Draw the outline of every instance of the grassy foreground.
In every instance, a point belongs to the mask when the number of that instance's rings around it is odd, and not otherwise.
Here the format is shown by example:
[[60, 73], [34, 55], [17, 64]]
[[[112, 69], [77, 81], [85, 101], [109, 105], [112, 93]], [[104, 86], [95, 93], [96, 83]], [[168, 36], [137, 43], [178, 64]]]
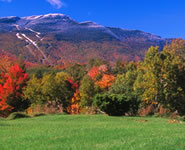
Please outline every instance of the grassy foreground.
[[175, 150], [173, 149], [181, 150], [185, 150], [185, 123], [177, 124], [172, 124], [168, 123], [168, 119], [158, 118], [151, 118], [129, 117], [111, 117], [100, 115], [91, 116], [81, 115], [71, 116], [73, 115], [51, 115], [47, 116], [44, 116], [32, 118], [19, 119], [15, 120], [8, 120], [0, 119], [0, 150], [45, 150], [114, 150], [124, 150], [122, 149], [131, 150], [152, 150], [156, 149], [167, 150]]

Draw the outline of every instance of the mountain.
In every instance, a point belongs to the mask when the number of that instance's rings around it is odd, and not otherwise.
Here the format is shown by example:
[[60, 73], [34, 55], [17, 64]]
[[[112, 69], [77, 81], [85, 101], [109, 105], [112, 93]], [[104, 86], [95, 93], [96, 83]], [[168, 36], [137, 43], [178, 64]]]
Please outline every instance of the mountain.
[[26, 61], [39, 63], [42, 64], [62, 64], [72, 62], [79, 62], [84, 63], [90, 58], [99, 58], [107, 60], [113, 62], [117, 59], [128, 60], [138, 60], [143, 59], [145, 53], [148, 48], [153, 45], [154, 46], [158, 45], [161, 49], [168, 39], [164, 39], [159, 36], [148, 33], [138, 30], [130, 30], [118, 28], [111, 27], [107, 27], [103, 26], [91, 21], [82, 22], [78, 22], [74, 20], [68, 16], [63, 14], [48, 14], [44, 15], [23, 17], [22, 18], [14, 16], [0, 18], [0, 55], [4, 55], [4, 54], [16, 57], [21, 54]]

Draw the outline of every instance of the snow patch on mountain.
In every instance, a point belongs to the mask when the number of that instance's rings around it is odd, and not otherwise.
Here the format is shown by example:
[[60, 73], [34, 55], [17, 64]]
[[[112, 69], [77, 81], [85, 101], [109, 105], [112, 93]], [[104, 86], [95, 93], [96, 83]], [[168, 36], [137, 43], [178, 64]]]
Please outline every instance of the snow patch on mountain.
[[0, 19], [13, 19], [18, 17], [15, 16], [10, 16], [6, 17], [0, 17]]
[[39, 16], [33, 16], [23, 17], [20, 19], [30, 20], [34, 20], [39, 18], [43, 16], [41, 15], [37, 15]]
[[[67, 16], [63, 14], [55, 13], [54, 14], [50, 13], [50, 14], [43, 15], [31, 16], [23, 17], [20, 19], [29, 20], [33, 20], [42, 19], [49, 18], [62, 17], [67, 17]], [[70, 17], [70, 19], [71, 19], [71, 18]]]
[[36, 34], [35, 36], [40, 39], [40, 36]]
[[20, 35], [20, 33], [17, 33], [16, 35], [18, 39], [24, 40], [23, 39]]
[[28, 47], [30, 44], [33, 44], [41, 54], [43, 58], [42, 59], [43, 61], [47, 61], [50, 65], [51, 63], [47, 57], [44, 53], [38, 46], [35, 41], [32, 40], [24, 34], [21, 34], [29, 43]]
[[29, 28], [25, 28], [28, 30], [32, 32], [38, 34], [36, 35], [40, 35], [42, 33], [32, 30], [34, 29]]
[[151, 40], [166, 40], [164, 39], [163, 39], [159, 36], [149, 33], [145, 32], [142, 32], [143, 37], [144, 36], [146, 36]]
[[40, 36], [39, 36], [41, 33], [34, 30], [30, 28], [26, 28], [28, 27], [24, 28], [34, 33], [36, 33], [36, 35], [35, 36], [40, 39]]
[[63, 17], [67, 15], [56, 13], [51, 13], [49, 14], [43, 15], [43, 17], [54, 17], [58, 16]]
[[38, 50], [39, 48], [35, 41], [32, 40], [24, 34], [20, 34], [31, 43], [32, 43]]
[[84, 22], [80, 22], [79, 25], [86, 26], [94, 28], [104, 28], [104, 26], [103, 26], [91, 21], [86, 21]]
[[19, 25], [15, 24], [14, 25], [18, 31], [19, 29], [20, 31], [20, 29]]

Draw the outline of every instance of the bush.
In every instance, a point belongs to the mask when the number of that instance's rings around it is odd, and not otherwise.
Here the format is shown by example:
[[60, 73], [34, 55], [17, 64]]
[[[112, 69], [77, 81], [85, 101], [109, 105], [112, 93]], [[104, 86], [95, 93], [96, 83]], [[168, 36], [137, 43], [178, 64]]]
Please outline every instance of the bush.
[[125, 95], [117, 94], [97, 94], [94, 98], [94, 104], [99, 107], [100, 110], [111, 116], [120, 116], [125, 115], [126, 111], [127, 113], [129, 109], [129, 102], [128, 102], [126, 97]]
[[11, 113], [8, 117], [8, 118], [6, 119], [11, 120], [22, 118], [30, 118], [30, 116], [24, 113], [20, 112], [13, 112], [15, 113]]

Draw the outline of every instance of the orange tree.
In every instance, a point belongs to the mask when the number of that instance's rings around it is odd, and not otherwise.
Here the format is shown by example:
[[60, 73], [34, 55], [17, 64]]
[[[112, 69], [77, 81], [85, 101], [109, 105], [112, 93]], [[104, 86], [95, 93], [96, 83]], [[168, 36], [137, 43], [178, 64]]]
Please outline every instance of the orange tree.
[[76, 91], [73, 96], [71, 100], [71, 102], [67, 109], [67, 111], [71, 114], [79, 114], [81, 111], [80, 103], [81, 95], [80, 97], [80, 92], [77, 88]]
[[96, 84], [98, 84], [101, 88], [102, 89], [108, 89], [110, 86], [111, 88], [111, 86], [114, 82], [115, 81], [115, 77], [113, 75], [103, 74], [102, 79], [101, 77], [100, 81], [97, 81]]

